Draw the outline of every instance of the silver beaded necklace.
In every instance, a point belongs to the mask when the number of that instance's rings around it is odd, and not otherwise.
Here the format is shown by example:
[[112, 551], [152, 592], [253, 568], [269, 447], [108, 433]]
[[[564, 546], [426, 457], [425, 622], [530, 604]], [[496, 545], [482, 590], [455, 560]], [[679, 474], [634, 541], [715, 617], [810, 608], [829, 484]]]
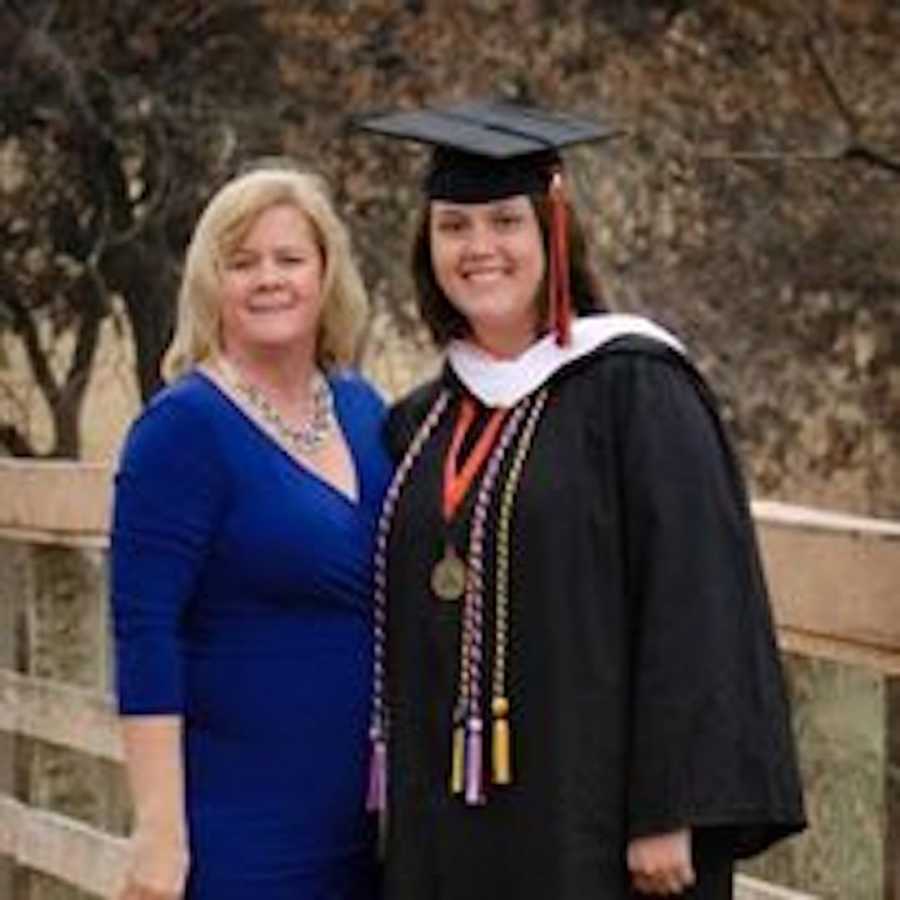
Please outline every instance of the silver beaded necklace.
[[324, 443], [334, 428], [334, 404], [333, 395], [328, 381], [319, 370], [315, 371], [312, 380], [312, 414], [300, 426], [294, 427], [287, 422], [260, 389], [243, 378], [228, 360], [220, 357], [219, 366], [226, 380], [248, 403], [266, 424], [275, 431], [282, 440], [295, 451], [304, 455], [314, 454]]

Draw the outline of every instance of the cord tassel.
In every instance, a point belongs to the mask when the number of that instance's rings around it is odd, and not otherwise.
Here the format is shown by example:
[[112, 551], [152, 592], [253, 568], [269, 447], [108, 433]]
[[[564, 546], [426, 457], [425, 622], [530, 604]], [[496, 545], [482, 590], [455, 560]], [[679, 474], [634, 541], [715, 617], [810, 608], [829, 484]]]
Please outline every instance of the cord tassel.
[[512, 783], [511, 760], [510, 747], [511, 741], [510, 726], [508, 718], [508, 701], [501, 696], [493, 700], [492, 755], [492, 772], [494, 785], [508, 785]]
[[372, 749], [370, 765], [368, 791], [366, 805], [366, 809], [371, 812], [385, 812], [387, 807], [387, 773], [386, 744], [383, 738], [372, 736]]
[[464, 790], [465, 752], [465, 729], [460, 723], [453, 728], [452, 743], [451, 780], [451, 793], [455, 795], [462, 794]]
[[568, 210], [564, 180], [561, 171], [557, 170], [552, 175], [548, 193], [550, 210], [549, 263], [549, 315], [551, 329], [555, 332], [557, 344], [566, 347], [571, 341], [571, 307], [568, 250]]
[[485, 801], [483, 789], [482, 773], [483, 767], [482, 760], [483, 740], [481, 719], [475, 718], [469, 718], [466, 738], [466, 771], [465, 802], [470, 805], [482, 805]]

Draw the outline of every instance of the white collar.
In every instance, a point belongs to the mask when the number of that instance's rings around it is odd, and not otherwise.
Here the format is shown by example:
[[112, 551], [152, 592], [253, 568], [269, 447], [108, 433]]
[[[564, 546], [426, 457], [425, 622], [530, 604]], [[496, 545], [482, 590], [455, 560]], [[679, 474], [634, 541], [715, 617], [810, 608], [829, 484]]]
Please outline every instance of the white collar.
[[657, 340], [683, 354], [684, 348], [680, 341], [667, 330], [647, 319], [636, 315], [604, 313], [576, 318], [572, 323], [571, 344], [560, 348], [552, 334], [543, 337], [514, 359], [498, 359], [469, 341], [455, 340], [448, 346], [447, 355], [449, 364], [466, 388], [485, 405], [491, 407], [511, 407], [542, 385], [560, 369], [614, 339], [628, 335], [637, 335]]

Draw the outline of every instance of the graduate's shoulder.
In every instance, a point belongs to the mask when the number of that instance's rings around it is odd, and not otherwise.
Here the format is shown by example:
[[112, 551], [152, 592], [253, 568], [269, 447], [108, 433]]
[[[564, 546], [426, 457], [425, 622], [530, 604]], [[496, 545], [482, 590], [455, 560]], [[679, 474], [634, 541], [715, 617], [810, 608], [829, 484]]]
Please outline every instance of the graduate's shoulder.
[[672, 402], [691, 403], [699, 402], [710, 410], [718, 410], [718, 401], [707, 380], [694, 363], [688, 351], [678, 343], [639, 333], [626, 333], [616, 337], [594, 351], [584, 361], [583, 372], [592, 388], [599, 392], [612, 394], [619, 403], [627, 406], [648, 404], [653, 405], [664, 395]]
[[387, 443], [393, 454], [397, 455], [403, 452], [432, 407], [442, 388], [444, 379], [440, 377], [436, 377], [413, 389], [393, 404], [389, 409], [385, 424], [385, 436]]
[[646, 361], [658, 362], [683, 366], [690, 363], [686, 352], [656, 338], [640, 334], [623, 334], [593, 352], [593, 357], [598, 360], [616, 359], [620, 360], [625, 359], [635, 362]]
[[603, 312], [580, 317], [573, 323], [572, 334], [571, 359], [562, 369], [591, 367], [608, 363], [612, 360], [619, 361], [618, 369], [628, 364], [620, 362], [623, 358], [635, 361], [646, 358], [667, 361], [682, 362], [686, 351], [683, 343], [679, 337], [667, 328], [645, 316], [626, 313]]
[[440, 392], [445, 380], [443, 376], [437, 376], [417, 386], [394, 402], [390, 409], [390, 415], [405, 418], [409, 418], [422, 420], [427, 414]]
[[634, 368], [669, 369], [693, 373], [695, 368], [686, 349], [680, 339], [673, 333], [642, 317], [609, 315], [604, 318], [619, 320], [606, 338], [581, 361], [583, 366], [602, 375], [618, 373], [623, 374]]

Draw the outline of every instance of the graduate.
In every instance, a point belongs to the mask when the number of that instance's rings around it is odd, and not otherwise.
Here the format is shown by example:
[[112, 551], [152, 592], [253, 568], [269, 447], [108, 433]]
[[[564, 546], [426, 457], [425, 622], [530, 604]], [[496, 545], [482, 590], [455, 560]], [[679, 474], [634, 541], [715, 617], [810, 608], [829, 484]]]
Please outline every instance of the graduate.
[[369, 808], [379, 810], [386, 843], [385, 900], [602, 900], [661, 895], [718, 900], [731, 897], [734, 863], [803, 828], [804, 814], [785, 693], [767, 594], [740, 468], [722, 426], [714, 397], [677, 338], [649, 320], [607, 312], [588, 269], [583, 231], [568, 197], [561, 148], [614, 136], [614, 128], [506, 102], [479, 103], [366, 117], [356, 123], [367, 131], [433, 145], [420, 225], [411, 255], [420, 313], [447, 360], [441, 375], [398, 403], [388, 419], [388, 439], [399, 465], [384, 506], [376, 543], [375, 659]]

